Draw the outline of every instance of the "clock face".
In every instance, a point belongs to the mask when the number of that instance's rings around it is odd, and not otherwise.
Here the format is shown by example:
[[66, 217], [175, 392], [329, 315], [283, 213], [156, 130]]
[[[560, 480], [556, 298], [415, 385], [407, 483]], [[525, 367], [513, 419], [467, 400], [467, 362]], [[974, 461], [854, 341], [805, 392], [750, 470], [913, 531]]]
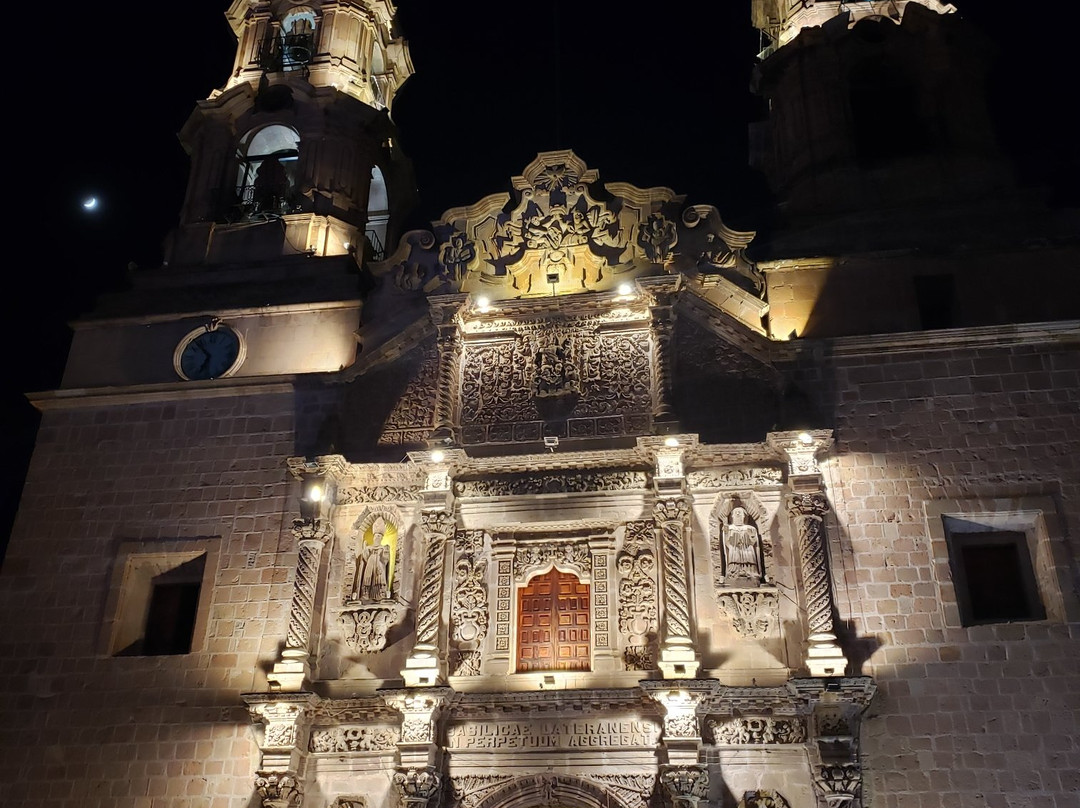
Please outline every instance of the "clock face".
[[191, 380], [204, 380], [220, 378], [235, 370], [241, 358], [241, 342], [238, 334], [228, 326], [219, 325], [209, 330], [203, 328], [191, 333], [183, 340], [178, 348], [176, 358], [176, 367], [182, 377]]

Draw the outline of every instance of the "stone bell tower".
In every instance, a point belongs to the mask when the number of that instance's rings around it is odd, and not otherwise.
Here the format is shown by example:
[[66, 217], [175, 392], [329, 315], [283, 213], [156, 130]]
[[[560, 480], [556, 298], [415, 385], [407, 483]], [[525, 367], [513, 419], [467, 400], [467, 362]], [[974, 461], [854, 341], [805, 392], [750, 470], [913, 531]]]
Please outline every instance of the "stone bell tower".
[[267, 260], [300, 253], [323, 258], [359, 252], [364, 260], [380, 257], [399, 212], [413, 194], [410, 168], [397, 150], [389, 114], [397, 90], [413, 71], [406, 45], [393, 31], [394, 5], [386, 0], [234, 0], [226, 15], [238, 39], [234, 68], [224, 88], [201, 101], [179, 135], [192, 160], [190, 179], [179, 226], [166, 253], [170, 264], [228, 263], [240, 260]]
[[[898, 235], [896, 210], [916, 211], [968, 202], [991, 194], [1009, 183], [986, 105], [985, 82], [991, 55], [989, 44], [951, 4], [932, 0], [894, 0], [854, 3], [795, 0], [753, 0], [752, 18], [764, 41], [752, 87], [769, 105], [765, 120], [752, 126], [752, 161], [765, 172], [788, 222], [828, 217], [836, 225], [806, 249], [835, 248], [854, 227], [844, 216], [862, 217], [888, 211], [880, 227], [862, 228], [862, 234]], [[858, 245], [860, 249], [890, 249], [887, 239]]]

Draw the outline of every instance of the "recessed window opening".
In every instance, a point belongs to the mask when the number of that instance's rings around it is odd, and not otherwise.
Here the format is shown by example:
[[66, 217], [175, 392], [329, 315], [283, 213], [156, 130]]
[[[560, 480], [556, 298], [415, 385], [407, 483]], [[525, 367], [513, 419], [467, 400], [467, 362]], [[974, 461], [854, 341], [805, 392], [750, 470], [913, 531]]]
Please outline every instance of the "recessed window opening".
[[316, 21], [315, 12], [307, 7], [291, 11], [282, 21], [281, 66], [283, 71], [291, 71], [305, 68], [313, 58], [315, 46], [314, 39]]
[[945, 517], [950, 564], [962, 624], [966, 626], [1016, 621], [1043, 620], [1046, 615], [1040, 596], [1025, 532], [988, 530], [952, 517]]
[[298, 133], [289, 127], [281, 125], [271, 125], [251, 133], [244, 139], [238, 152], [239, 166], [237, 184], [237, 193], [243, 213], [247, 215], [279, 215], [290, 212], [295, 208], [295, 191], [300, 139]]
[[180, 564], [166, 556], [133, 557], [129, 562], [124, 584], [125, 590], [115, 656], [179, 655], [191, 652], [206, 561], [206, 553]]
[[379, 166], [372, 166], [367, 206], [367, 222], [365, 230], [369, 250], [364, 257], [371, 260], [381, 260], [385, 257], [387, 228], [389, 217], [389, 208], [387, 188], [384, 176]]

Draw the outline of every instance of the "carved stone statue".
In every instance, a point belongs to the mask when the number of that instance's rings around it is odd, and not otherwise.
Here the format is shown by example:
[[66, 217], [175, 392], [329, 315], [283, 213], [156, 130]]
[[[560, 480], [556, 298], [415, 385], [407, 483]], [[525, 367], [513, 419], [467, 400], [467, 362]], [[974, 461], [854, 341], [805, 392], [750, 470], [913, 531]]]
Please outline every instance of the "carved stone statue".
[[747, 511], [743, 508], [737, 506], [732, 510], [730, 524], [724, 524], [725, 579], [728, 583], [734, 580], [749, 581], [756, 584], [761, 582], [762, 576], [760, 557], [760, 539], [758, 531], [753, 525], [746, 523]]
[[372, 526], [372, 543], [363, 545], [357, 560], [356, 581], [354, 588], [354, 597], [363, 602], [369, 602], [385, 600], [390, 597], [389, 580], [390, 548], [382, 542], [386, 527], [384, 520], [380, 516]]

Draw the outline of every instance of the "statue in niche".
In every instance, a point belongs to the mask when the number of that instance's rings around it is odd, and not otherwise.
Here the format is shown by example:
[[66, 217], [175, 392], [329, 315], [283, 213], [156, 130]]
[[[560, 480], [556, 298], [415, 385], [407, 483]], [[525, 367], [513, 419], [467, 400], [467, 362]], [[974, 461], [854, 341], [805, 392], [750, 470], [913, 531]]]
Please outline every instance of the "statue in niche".
[[737, 506], [731, 511], [730, 524], [725, 524], [723, 529], [724, 535], [723, 543], [725, 559], [725, 578], [726, 582], [739, 581], [748, 581], [755, 585], [761, 583], [762, 573], [760, 554], [760, 536], [755, 526], [746, 523], [747, 512], [743, 507]]
[[362, 546], [357, 559], [356, 574], [353, 597], [363, 602], [371, 602], [385, 600], [390, 596], [389, 583], [390, 547], [382, 542], [386, 529], [386, 522], [379, 516], [372, 525], [372, 539], [370, 544], [366, 543]]

